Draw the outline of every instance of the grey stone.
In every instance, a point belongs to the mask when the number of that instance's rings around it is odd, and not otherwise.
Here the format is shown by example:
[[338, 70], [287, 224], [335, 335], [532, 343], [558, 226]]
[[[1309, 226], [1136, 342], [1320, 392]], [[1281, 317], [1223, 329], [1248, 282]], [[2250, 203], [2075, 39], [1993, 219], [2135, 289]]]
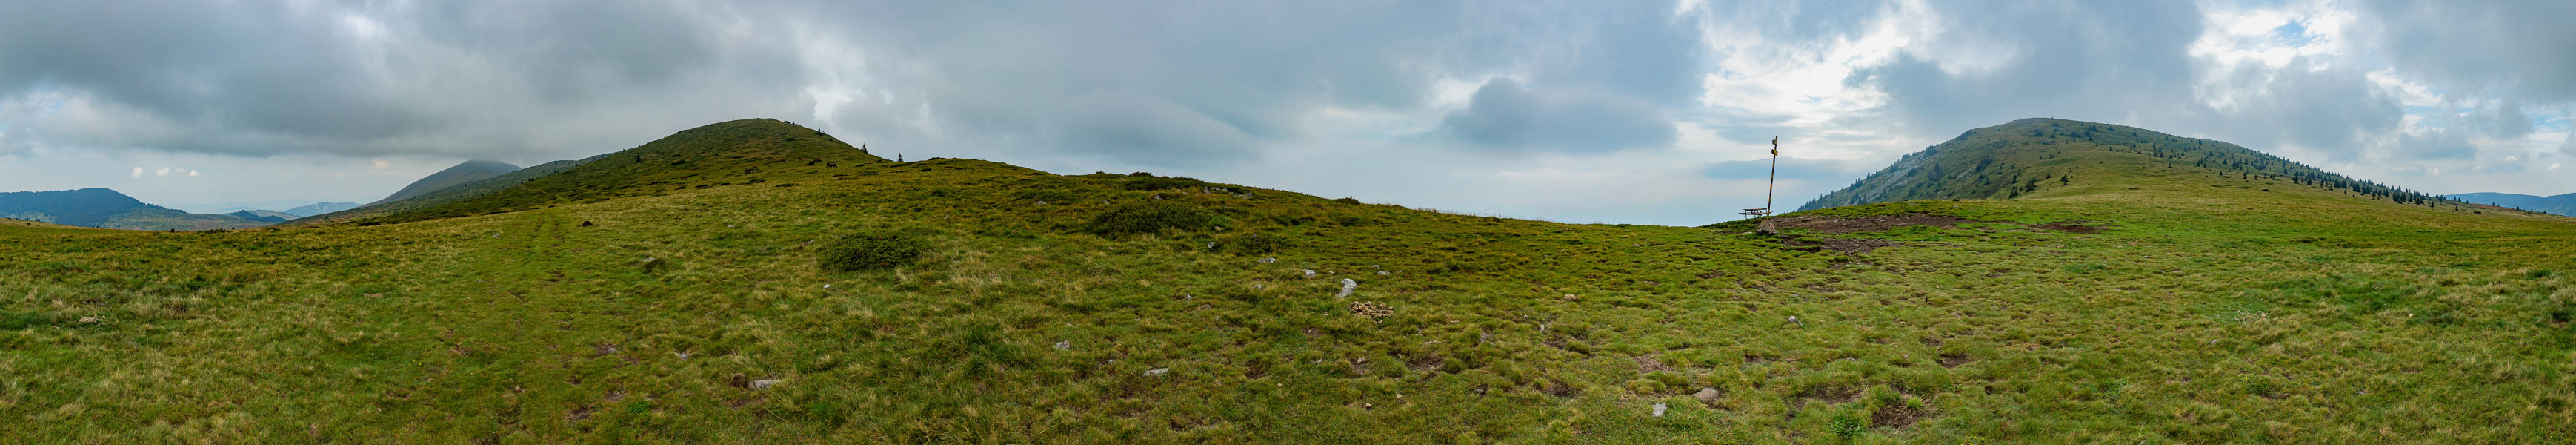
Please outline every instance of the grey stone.
[[1358, 287], [1358, 283], [1354, 280], [1348, 278], [1341, 280], [1342, 284], [1340, 291], [1334, 296], [1337, 298], [1342, 298], [1350, 296]]
[[1143, 375], [1150, 377], [1161, 376], [1170, 372], [1169, 368], [1155, 368], [1144, 372]]
[[783, 379], [763, 379], [761, 380], [756, 380], [751, 383], [750, 388], [755, 390], [759, 390], [782, 383], [783, 383]]

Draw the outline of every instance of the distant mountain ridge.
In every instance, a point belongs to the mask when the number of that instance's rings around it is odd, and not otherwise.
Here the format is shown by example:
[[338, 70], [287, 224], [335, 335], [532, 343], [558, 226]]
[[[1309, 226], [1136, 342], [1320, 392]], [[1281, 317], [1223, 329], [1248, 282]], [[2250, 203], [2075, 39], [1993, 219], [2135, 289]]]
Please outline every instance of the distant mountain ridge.
[[295, 207], [280, 212], [303, 217], [318, 215], [356, 208], [362, 204], [351, 202], [321, 202]]
[[2568, 216], [2576, 216], [2576, 193], [2563, 194], [2543, 197], [2543, 196], [2504, 193], [2481, 192], [2446, 195], [2446, 197], [2465, 202], [2521, 209], [2530, 211]]
[[233, 229], [265, 226], [274, 222], [246, 219], [238, 216], [190, 213], [145, 203], [113, 190], [101, 188], [86, 188], [73, 190], [0, 193], [0, 217], [4, 217], [72, 226], [137, 230], [190, 230]]
[[254, 221], [258, 221], [272, 224], [285, 222], [296, 218], [295, 215], [280, 212], [261, 210], [243, 210], [239, 211], [224, 213], [223, 215], [236, 217]]
[[491, 160], [469, 160], [423, 178], [384, 198], [367, 205], [374, 205], [397, 201], [425, 194], [456, 185], [498, 176], [520, 170], [518, 166]]

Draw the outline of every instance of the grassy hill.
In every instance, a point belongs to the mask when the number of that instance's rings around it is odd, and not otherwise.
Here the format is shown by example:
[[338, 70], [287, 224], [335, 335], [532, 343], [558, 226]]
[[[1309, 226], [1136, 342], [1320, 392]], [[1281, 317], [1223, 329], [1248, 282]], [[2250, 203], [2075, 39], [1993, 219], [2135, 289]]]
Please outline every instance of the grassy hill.
[[469, 160], [425, 177], [382, 199], [367, 205], [378, 205], [403, 200], [462, 184], [504, 175], [521, 169], [515, 165], [489, 160]]
[[1804, 205], [1799, 210], [1895, 201], [1943, 199], [2007, 199], [2037, 193], [2044, 188], [2072, 186], [2096, 175], [2110, 175], [2116, 180], [2124, 177], [2204, 174], [2220, 180], [2234, 178], [2238, 184], [2289, 182], [2302, 187], [2339, 191], [2344, 194], [2432, 207], [2465, 208], [2464, 203], [2336, 174], [2220, 141], [2180, 137], [2132, 127], [2060, 119], [2032, 118], [1968, 131], [1951, 140], [1905, 156], [1891, 166]]
[[[854, 153], [781, 122], [738, 121], [684, 133], [483, 197], [351, 224], [199, 234], [1, 232], [0, 321], [0, 439], [7, 442], [810, 443], [2528, 443], [2556, 441], [2576, 425], [2575, 225], [2562, 218], [2405, 204], [2267, 178], [2220, 178], [2148, 153], [2068, 150], [2041, 160], [2094, 161], [2065, 184], [1998, 199], [1915, 201], [1829, 208], [1777, 217], [1782, 236], [1682, 227], [1569, 224], [1455, 215], [1154, 175], [1057, 175], [980, 160], [806, 163]], [[898, 254], [911, 242], [922, 250], [883, 268], [827, 269], [844, 246]]]
[[362, 224], [380, 224], [521, 210], [571, 202], [595, 202], [618, 197], [668, 194], [673, 191], [768, 182], [771, 177], [816, 175], [831, 169], [850, 169], [885, 161], [820, 132], [772, 119], [744, 119], [685, 130], [635, 148], [596, 157], [555, 173], [531, 178], [519, 184], [464, 199], [356, 220]]
[[87, 188], [74, 190], [0, 193], [0, 217], [73, 226], [147, 231], [231, 229], [265, 226], [272, 222], [227, 215], [189, 213], [145, 203], [115, 191], [102, 188]]
[[510, 188], [537, 178], [553, 174], [605, 156], [601, 155], [586, 159], [555, 161], [529, 167], [501, 175], [465, 182], [398, 200], [373, 204], [301, 218], [285, 225], [298, 226], [338, 223], [353, 220], [420, 209], [478, 197]]

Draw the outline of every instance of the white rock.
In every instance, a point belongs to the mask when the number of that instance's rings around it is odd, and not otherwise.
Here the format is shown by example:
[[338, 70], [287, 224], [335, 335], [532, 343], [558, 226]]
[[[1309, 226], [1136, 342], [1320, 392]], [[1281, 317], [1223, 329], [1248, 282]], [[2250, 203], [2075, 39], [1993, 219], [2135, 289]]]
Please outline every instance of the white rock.
[[1265, 264], [1271, 263], [1275, 263], [1276, 259], [1275, 257], [1267, 257], [1256, 261]]
[[1663, 417], [1667, 411], [1667, 404], [1663, 403], [1655, 403], [1652, 407], [1652, 417]]
[[763, 389], [783, 382], [783, 379], [765, 379], [761, 380], [756, 380], [752, 382], [751, 389], [758, 390]]
[[1316, 275], [1316, 272], [1312, 270], [1303, 270], [1303, 275], [1310, 278]]
[[1144, 372], [1143, 375], [1148, 377], [1159, 376], [1166, 374], [1170, 371], [1168, 368], [1156, 368]]
[[674, 354], [678, 359], [685, 360], [691, 357], [693, 354], [686, 352], [674, 352]]
[[1335, 296], [1337, 298], [1342, 298], [1350, 296], [1355, 291], [1359, 284], [1355, 280], [1349, 279], [1343, 279], [1341, 288]]
[[1054, 348], [1058, 350], [1070, 350], [1070, 345], [1069, 340], [1062, 340], [1054, 344]]

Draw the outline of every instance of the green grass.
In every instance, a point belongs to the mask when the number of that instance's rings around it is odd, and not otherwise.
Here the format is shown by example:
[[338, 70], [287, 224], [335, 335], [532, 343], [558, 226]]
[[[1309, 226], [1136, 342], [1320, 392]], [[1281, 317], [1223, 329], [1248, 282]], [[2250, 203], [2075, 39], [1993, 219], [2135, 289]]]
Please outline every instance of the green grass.
[[[971, 159], [845, 164], [836, 169], [775, 160], [748, 176], [639, 171], [541, 190], [587, 194], [467, 200], [434, 216], [398, 215], [380, 225], [165, 234], [0, 225], [0, 442], [21, 443], [1317, 443], [2529, 443], [2555, 441], [2576, 425], [2576, 333], [2575, 226], [2562, 219], [2470, 213], [2345, 197], [2334, 191], [2152, 171], [2153, 157], [2104, 151], [2073, 181], [2010, 200], [1917, 201], [1815, 210], [1814, 215], [1945, 214], [1992, 222], [1850, 234], [1905, 243], [1859, 255], [1789, 249], [1772, 238], [1699, 228], [1563, 224], [1424, 212], [1222, 184], [1146, 185], [1127, 175], [1060, 176]], [[844, 235], [914, 229], [926, 248], [912, 264], [844, 273], [815, 267], [824, 246]], [[1205, 229], [1101, 237], [1088, 230], [1103, 213], [1149, 201], [1200, 209], [1216, 222]], [[2026, 226], [2080, 220], [2109, 229], [2086, 235]], [[1343, 278], [1359, 283], [1351, 297], [1334, 298]]]

